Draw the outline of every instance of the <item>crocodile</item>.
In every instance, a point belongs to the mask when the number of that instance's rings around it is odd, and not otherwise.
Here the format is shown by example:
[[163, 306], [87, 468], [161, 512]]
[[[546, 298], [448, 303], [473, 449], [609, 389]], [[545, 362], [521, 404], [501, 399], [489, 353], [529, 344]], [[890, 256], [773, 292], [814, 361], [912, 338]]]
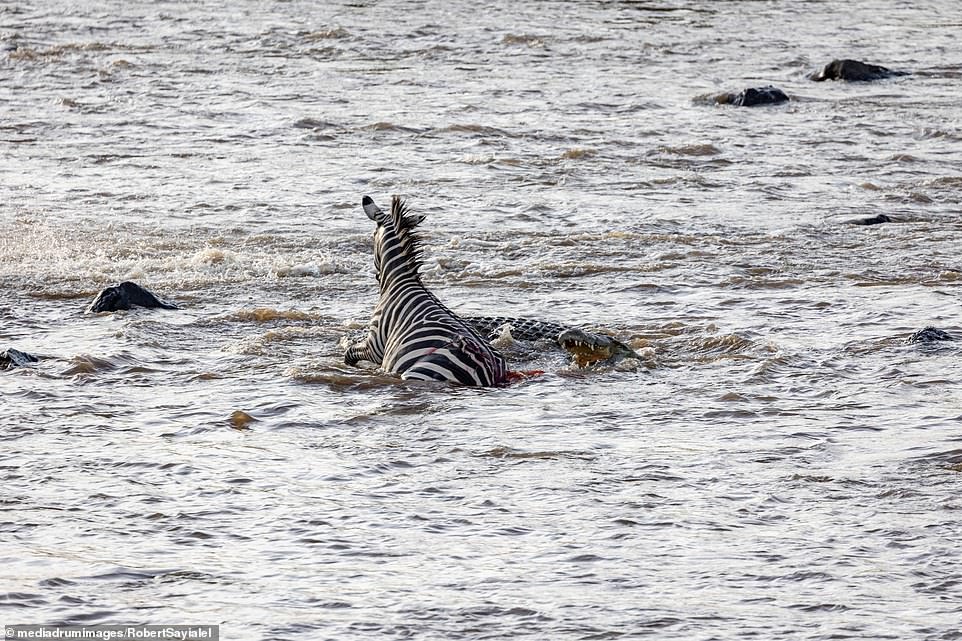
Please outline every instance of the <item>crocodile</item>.
[[639, 355], [628, 345], [610, 336], [552, 322], [533, 319], [495, 316], [487, 316], [473, 317], [469, 316], [462, 318], [490, 340], [495, 340], [501, 336], [506, 327], [509, 331], [511, 336], [515, 340], [534, 341], [543, 340], [552, 341], [569, 353], [578, 366], [585, 367], [596, 365], [612, 365], [624, 359], [642, 359]]

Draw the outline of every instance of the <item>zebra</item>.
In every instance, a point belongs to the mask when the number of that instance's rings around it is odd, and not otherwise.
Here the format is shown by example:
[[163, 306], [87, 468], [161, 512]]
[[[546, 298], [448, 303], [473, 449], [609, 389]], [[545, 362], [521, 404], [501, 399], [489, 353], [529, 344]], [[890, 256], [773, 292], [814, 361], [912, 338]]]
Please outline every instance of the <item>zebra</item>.
[[400, 375], [405, 380], [443, 381], [469, 386], [489, 387], [506, 385], [510, 379], [505, 360], [476, 329], [441, 303], [435, 295], [424, 286], [419, 271], [421, 264], [421, 247], [415, 229], [424, 220], [424, 216], [411, 214], [399, 195], [392, 196], [390, 212], [383, 212], [368, 195], [362, 198], [364, 213], [376, 224], [374, 235], [374, 262], [379, 289], [379, 298], [372, 315], [368, 335], [361, 341], [349, 347], [344, 354], [344, 362], [352, 367], [363, 360], [375, 363], [387, 372]]

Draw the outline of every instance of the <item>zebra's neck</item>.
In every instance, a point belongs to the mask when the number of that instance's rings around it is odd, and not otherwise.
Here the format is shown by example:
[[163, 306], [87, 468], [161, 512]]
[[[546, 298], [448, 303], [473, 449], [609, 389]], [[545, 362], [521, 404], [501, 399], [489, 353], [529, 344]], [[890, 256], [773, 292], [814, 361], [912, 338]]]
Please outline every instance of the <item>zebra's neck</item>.
[[[460, 318], [438, 299], [436, 295], [423, 284], [418, 273], [405, 278], [400, 278], [381, 283], [379, 298], [372, 316], [372, 324], [377, 323], [383, 331], [390, 332], [399, 325], [409, 324], [413, 319], [408, 316], [413, 307], [398, 306], [397, 302], [401, 300], [418, 302], [417, 308], [421, 317], [430, 312], [436, 313], [441, 312], [461, 322]], [[473, 326], [468, 325], [469, 329], [474, 332]]]
[[377, 271], [379, 284], [382, 291], [394, 283], [420, 282], [421, 251], [420, 244], [414, 229], [418, 221], [410, 219], [403, 214], [403, 206], [392, 206], [392, 219], [377, 227], [374, 238], [375, 254], [375, 264]]

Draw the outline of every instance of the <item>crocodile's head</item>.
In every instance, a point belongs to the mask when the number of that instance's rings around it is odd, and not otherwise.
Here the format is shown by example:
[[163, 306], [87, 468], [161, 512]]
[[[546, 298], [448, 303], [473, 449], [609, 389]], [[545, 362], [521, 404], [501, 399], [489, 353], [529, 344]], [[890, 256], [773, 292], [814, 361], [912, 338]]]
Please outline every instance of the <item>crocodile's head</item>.
[[642, 359], [639, 355], [628, 345], [609, 336], [591, 333], [578, 329], [567, 329], [557, 337], [557, 342], [572, 355], [576, 363], [581, 367], [585, 367], [599, 363], [612, 365], [626, 358]]

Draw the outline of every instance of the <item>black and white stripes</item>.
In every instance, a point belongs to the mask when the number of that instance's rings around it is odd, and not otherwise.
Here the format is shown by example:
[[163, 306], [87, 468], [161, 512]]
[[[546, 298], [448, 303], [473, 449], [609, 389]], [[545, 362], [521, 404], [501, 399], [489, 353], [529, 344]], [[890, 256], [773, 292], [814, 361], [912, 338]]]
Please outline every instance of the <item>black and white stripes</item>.
[[407, 379], [445, 381], [472, 386], [494, 386], [506, 384], [508, 379], [504, 360], [478, 331], [444, 306], [422, 283], [420, 275], [420, 247], [415, 229], [424, 217], [411, 215], [398, 196], [393, 196], [390, 213], [385, 213], [366, 195], [361, 203], [367, 216], [376, 223], [374, 238], [374, 261], [381, 295], [372, 315], [368, 336], [345, 352], [345, 362], [352, 366], [364, 359], [380, 365], [384, 371], [398, 374]]

